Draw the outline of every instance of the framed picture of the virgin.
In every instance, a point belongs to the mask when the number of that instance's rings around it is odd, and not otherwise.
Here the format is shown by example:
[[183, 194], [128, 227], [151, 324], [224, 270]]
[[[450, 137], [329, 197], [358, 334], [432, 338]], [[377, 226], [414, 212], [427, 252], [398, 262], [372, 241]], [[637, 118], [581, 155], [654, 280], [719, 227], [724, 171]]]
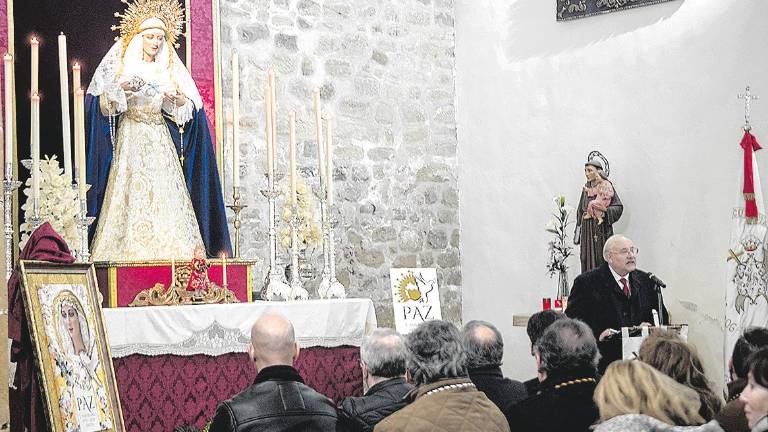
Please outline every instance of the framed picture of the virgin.
[[30, 331], [35, 348], [35, 355], [50, 431], [63, 432], [125, 431], [109, 347], [104, 328], [94, 268], [89, 264], [75, 264], [63, 265], [21, 260], [20, 265], [22, 276], [24, 299]]

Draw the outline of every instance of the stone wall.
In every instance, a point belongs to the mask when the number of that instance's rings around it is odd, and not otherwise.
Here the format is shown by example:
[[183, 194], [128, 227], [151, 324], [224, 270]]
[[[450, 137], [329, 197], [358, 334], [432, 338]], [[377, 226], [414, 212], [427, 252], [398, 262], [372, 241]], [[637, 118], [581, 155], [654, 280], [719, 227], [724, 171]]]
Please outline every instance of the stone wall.
[[[224, 110], [231, 111], [231, 50], [239, 50], [241, 67], [241, 179], [248, 207], [244, 212], [243, 256], [261, 258], [255, 274], [255, 288], [262, 286], [268, 261], [267, 206], [259, 191], [264, 185], [265, 155], [263, 93], [266, 71], [271, 67], [276, 71], [279, 118], [279, 171], [284, 173], [287, 156], [286, 115], [291, 108], [297, 112], [297, 141], [301, 171], [310, 185], [317, 184], [317, 159], [311, 103], [311, 90], [319, 86], [324, 110], [334, 117], [336, 217], [337, 276], [348, 287], [348, 296], [373, 298], [380, 325], [393, 325], [389, 276], [389, 267], [437, 267], [444, 317], [458, 323], [461, 318], [459, 235], [454, 74], [454, 0], [221, 0], [221, 13]], [[316, 297], [316, 281], [307, 284], [312, 296]], [[231, 170], [226, 169], [227, 184], [231, 185]], [[322, 258], [320, 253], [315, 261], [320, 271]], [[288, 255], [280, 249], [280, 260], [285, 261]]]

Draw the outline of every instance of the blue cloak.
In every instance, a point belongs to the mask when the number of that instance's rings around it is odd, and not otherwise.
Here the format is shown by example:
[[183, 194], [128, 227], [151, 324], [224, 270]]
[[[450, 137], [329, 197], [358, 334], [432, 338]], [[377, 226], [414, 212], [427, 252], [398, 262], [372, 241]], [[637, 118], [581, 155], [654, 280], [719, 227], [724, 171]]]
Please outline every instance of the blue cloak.
[[[231, 258], [232, 250], [219, 176], [205, 112], [203, 108], [194, 110], [193, 118], [185, 126], [183, 137], [183, 146], [185, 159], [183, 169], [184, 175], [208, 257], [216, 257], [223, 251]], [[87, 94], [85, 104], [86, 128], [87, 182], [91, 187], [87, 194], [88, 215], [97, 218], [89, 228], [89, 241], [92, 242], [105, 193], [112, 159], [112, 146], [110, 138], [109, 119], [99, 111], [99, 97]], [[181, 140], [178, 126], [166, 118], [166, 123], [176, 148], [177, 155], [181, 156]], [[119, 121], [118, 116], [115, 120], [115, 131]]]

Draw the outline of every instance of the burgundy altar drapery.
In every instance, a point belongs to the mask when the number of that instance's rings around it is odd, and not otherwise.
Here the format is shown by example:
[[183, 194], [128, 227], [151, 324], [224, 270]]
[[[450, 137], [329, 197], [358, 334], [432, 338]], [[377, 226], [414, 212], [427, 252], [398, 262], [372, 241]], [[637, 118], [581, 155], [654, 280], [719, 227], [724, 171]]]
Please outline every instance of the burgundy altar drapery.
[[[214, 357], [203, 355], [185, 356], [165, 355], [155, 356], [133, 355], [113, 360], [125, 425], [128, 432], [171, 431], [183, 425], [204, 426], [212, 417], [219, 402], [227, 399], [249, 386], [257, 374], [245, 353], [232, 353]], [[302, 349], [295, 365], [308, 385], [337, 402], [343, 397], [362, 394], [362, 372], [359, 365], [359, 348], [345, 346], [334, 348], [311, 347]]]

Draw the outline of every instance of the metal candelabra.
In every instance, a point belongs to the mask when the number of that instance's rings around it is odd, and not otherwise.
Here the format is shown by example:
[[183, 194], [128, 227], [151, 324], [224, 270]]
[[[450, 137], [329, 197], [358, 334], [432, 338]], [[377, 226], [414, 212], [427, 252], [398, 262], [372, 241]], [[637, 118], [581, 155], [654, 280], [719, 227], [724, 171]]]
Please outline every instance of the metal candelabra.
[[241, 196], [239, 187], [233, 187], [233, 205], [226, 206], [234, 211], [235, 216], [234, 225], [235, 233], [234, 258], [240, 258], [240, 229], [242, 224], [241, 219], [240, 212], [248, 206], [241, 203]]
[[[39, 202], [39, 198], [32, 198], [31, 196], [32, 200], [32, 215], [25, 221], [30, 224], [31, 228], [30, 232], [34, 232], [42, 223], [42, 219], [40, 216], [39, 211], [40, 207]], [[33, 165], [33, 160], [29, 159], [21, 160], [22, 166], [26, 167], [31, 173], [35, 167]]]
[[346, 298], [345, 287], [336, 279], [335, 264], [334, 226], [336, 221], [331, 215], [331, 208], [328, 204], [327, 196], [322, 184], [316, 194], [320, 201], [321, 211], [321, 223], [323, 234], [323, 252], [324, 264], [321, 281], [318, 288], [318, 295], [322, 298]]
[[80, 236], [80, 247], [75, 252], [77, 262], [90, 262], [91, 255], [89, 250], [88, 235], [90, 225], [94, 222], [95, 217], [89, 217], [87, 214], [87, 199], [85, 195], [81, 197], [79, 193], [80, 188], [78, 171], [75, 169], [75, 179], [72, 185], [73, 189], [78, 192], [79, 209], [80, 209], [76, 218], [78, 228]]
[[292, 204], [291, 231], [291, 267], [290, 296], [291, 300], [308, 298], [308, 292], [304, 289], [303, 284], [299, 275], [299, 256], [298, 233], [299, 224], [298, 207], [296, 203]]
[[275, 297], [283, 298], [284, 300], [288, 300], [290, 296], [290, 288], [282, 279], [281, 273], [277, 269], [276, 263], [277, 255], [276, 223], [275, 219], [276, 215], [276, 199], [280, 194], [275, 190], [274, 179], [268, 176], [268, 188], [261, 191], [263, 195], [267, 198], [269, 207], [268, 214], [269, 227], [268, 230], [270, 253], [269, 258], [269, 267], [266, 285], [266, 289], [263, 296], [263, 300], [271, 300]]
[[13, 268], [13, 252], [15, 249], [13, 243], [13, 192], [20, 187], [22, 183], [13, 179], [12, 165], [7, 163], [5, 167], [4, 188], [4, 196], [3, 200], [4, 212], [5, 253], [6, 273], [6, 281], [10, 278]]

